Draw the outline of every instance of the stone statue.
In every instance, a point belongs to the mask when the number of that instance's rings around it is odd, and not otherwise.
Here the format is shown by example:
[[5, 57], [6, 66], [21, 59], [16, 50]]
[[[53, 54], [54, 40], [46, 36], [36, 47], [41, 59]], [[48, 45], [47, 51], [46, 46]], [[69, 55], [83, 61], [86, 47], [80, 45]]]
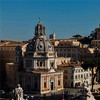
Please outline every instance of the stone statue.
[[15, 100], [24, 100], [23, 97], [23, 90], [20, 86], [20, 85], [19, 83], [16, 89], [15, 87]]
[[80, 98], [80, 100], [95, 100], [95, 99], [90, 90], [90, 89], [87, 84], [86, 79], [86, 77], [83, 82], [84, 82], [83, 87], [83, 94]]

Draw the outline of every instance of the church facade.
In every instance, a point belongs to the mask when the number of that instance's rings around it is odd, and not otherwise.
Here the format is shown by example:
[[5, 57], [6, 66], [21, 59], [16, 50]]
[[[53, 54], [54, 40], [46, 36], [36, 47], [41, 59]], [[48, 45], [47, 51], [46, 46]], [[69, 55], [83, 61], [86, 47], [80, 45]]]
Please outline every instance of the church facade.
[[63, 71], [57, 69], [56, 61], [56, 57], [57, 57], [56, 53], [52, 44], [49, 40], [47, 40], [46, 36], [45, 29], [44, 25], [39, 21], [35, 28], [35, 32], [34, 37], [28, 44], [25, 52], [23, 57], [22, 55], [22, 51], [20, 46], [17, 46], [16, 49], [15, 63], [15, 67], [14, 70], [16, 74], [15, 75], [15, 84], [20, 84], [24, 91], [32, 93], [38, 93], [42, 94], [51, 92], [55, 92], [63, 89]]

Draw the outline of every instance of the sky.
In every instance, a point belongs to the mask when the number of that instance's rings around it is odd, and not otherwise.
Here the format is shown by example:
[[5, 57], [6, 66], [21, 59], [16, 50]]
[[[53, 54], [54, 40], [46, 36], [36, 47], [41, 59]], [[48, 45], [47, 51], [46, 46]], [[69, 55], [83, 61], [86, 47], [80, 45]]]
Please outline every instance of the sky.
[[26, 40], [31, 39], [34, 37], [34, 30], [39, 20], [39, 16], [41, 19], [43, 24], [46, 28], [46, 34], [49, 39], [49, 34], [55, 33], [57, 39], [67, 38], [71, 38], [74, 35], [79, 34], [83, 36], [88, 36], [95, 28], [99, 27], [100, 21], [100, 0], [0, 0], [0, 40], [11, 40], [22, 41]]

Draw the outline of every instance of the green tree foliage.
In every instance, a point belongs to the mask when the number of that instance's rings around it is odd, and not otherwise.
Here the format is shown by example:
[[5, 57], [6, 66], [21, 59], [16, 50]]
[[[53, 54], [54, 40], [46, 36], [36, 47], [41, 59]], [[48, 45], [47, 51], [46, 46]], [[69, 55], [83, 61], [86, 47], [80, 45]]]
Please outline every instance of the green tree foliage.
[[[81, 67], [85, 70], [87, 70], [89, 68], [91, 70], [92, 74], [92, 86], [91, 90], [93, 91], [94, 83], [95, 77], [96, 79], [97, 71], [100, 70], [100, 59], [91, 59], [93, 60], [84, 61], [81, 65]], [[93, 70], [95, 67], [96, 71]]]

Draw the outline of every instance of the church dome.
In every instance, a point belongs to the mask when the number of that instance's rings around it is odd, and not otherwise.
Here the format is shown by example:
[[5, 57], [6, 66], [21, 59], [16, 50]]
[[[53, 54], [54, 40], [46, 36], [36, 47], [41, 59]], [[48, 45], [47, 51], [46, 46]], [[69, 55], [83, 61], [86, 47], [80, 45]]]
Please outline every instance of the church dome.
[[41, 23], [43, 22], [38, 21], [40, 22], [36, 25], [35, 30], [35, 34], [34, 38], [30, 41], [27, 47], [27, 50], [30, 51], [35, 51], [33, 52], [37, 51], [35, 52], [41, 52], [54, 51], [54, 48], [52, 44], [49, 40], [46, 39], [45, 28], [43, 24]]
[[52, 44], [49, 40], [45, 40], [44, 38], [38, 38], [36, 39], [32, 39], [32, 41], [28, 44], [27, 49], [28, 51], [32, 51], [43, 52], [50, 51], [54, 51], [54, 48]]

